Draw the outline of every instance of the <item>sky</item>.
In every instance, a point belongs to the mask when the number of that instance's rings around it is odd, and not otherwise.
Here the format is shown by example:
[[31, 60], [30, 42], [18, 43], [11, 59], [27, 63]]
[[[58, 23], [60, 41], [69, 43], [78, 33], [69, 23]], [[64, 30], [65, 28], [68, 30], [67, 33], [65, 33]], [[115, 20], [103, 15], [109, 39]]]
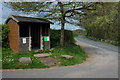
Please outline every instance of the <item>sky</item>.
[[[24, 16], [35, 17], [32, 15], [26, 15], [20, 12], [11, 11], [13, 10], [7, 7], [7, 6], [2, 3], [0, 3], [0, 13], [3, 13], [1, 14], [0, 15], [0, 24], [4, 23], [9, 16], [14, 15], [19, 15], [20, 13], [20, 16]], [[73, 30], [80, 29], [80, 27], [79, 26], [75, 26], [67, 23], [65, 25], [65, 29], [69, 30]], [[53, 29], [61, 29], [61, 26], [56, 24], [52, 25], [51, 23], [50, 27]]]
[[[2, 13], [2, 4], [0, 2], [0, 13]], [[2, 14], [0, 14], [0, 24], [2, 24]]]

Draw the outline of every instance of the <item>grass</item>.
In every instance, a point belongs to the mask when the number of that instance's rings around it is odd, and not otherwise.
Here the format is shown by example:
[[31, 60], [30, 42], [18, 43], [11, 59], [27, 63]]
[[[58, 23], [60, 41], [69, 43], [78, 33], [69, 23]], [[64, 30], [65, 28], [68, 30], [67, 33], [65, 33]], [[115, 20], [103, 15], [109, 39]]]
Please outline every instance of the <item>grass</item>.
[[[36, 52], [33, 51], [27, 52], [13, 53], [9, 48], [3, 48], [2, 51], [2, 68], [5, 69], [24, 69], [28, 68], [26, 69], [33, 68], [48, 68], [48, 66], [47, 66], [42, 63], [36, 58], [32, 55]], [[32, 63], [25, 64], [19, 63], [18, 59], [19, 61], [19, 57], [20, 59], [22, 57], [30, 57], [32, 59]]]
[[[50, 67], [45, 65], [39, 61], [37, 57], [36, 59], [33, 55], [35, 54], [42, 53], [47, 53], [51, 54], [51, 57], [53, 57], [58, 61], [62, 63], [58, 65], [61, 66], [65, 66], [79, 64], [86, 60], [87, 56], [84, 51], [79, 47], [81, 46], [73, 45], [69, 45], [71, 46], [61, 47], [59, 46], [49, 50], [41, 50], [37, 52], [31, 51], [27, 52], [23, 52], [17, 53], [16, 54], [11, 51], [11, 49], [7, 48], [3, 48], [2, 51], [2, 65], [3, 67], [1, 68], [6, 69], [27, 69], [31, 68], [29, 69], [34, 68], [48, 68]], [[30, 57], [32, 59], [32, 63], [25, 64], [19, 63], [18, 59], [22, 57]], [[74, 58], [69, 60], [66, 59], [61, 57], [62, 54], [66, 54], [69, 55], [74, 56]]]
[[[86, 53], [79, 47], [81, 46], [73, 45], [69, 45], [71, 46], [63, 47], [57, 47], [55, 48], [53, 53], [52, 54], [57, 60], [61, 62], [60, 66], [64, 66], [71, 65], [79, 64], [86, 60], [87, 56], [88, 57]], [[73, 56], [73, 57], [74, 58], [69, 60], [62, 57], [60, 56], [65, 54]]]

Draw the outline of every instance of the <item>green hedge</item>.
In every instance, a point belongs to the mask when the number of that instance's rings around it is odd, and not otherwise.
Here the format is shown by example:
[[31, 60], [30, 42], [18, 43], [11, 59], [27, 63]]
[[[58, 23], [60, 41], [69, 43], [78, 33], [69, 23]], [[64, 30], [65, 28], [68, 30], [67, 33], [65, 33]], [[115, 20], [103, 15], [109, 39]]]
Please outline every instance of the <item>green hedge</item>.
[[8, 44], [8, 31], [9, 33], [8, 25], [4, 24], [2, 25], [0, 25], [0, 35], [2, 35], [0, 38], [1, 41], [2, 39], [2, 47], [8, 48], [9, 47]]
[[[56, 30], [52, 29], [50, 30], [51, 34], [51, 47], [59, 46], [60, 44], [60, 38], [61, 30]], [[65, 39], [64, 40], [65, 46], [75, 43], [74, 42], [73, 32], [68, 30], [65, 30]]]

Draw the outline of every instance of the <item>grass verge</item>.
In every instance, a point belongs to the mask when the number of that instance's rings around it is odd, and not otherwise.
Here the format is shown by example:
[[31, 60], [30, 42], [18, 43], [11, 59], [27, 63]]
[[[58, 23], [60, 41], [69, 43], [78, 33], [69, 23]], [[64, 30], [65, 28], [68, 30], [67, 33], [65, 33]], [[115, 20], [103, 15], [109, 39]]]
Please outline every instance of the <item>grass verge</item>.
[[[32, 55], [40, 53], [44, 53], [46, 52], [51, 54], [51, 57], [53, 57], [62, 64], [59, 64], [59, 66], [65, 66], [79, 64], [86, 60], [87, 56], [85, 52], [79, 47], [81, 46], [73, 45], [69, 45], [71, 46], [61, 47], [59, 46], [49, 50], [41, 50], [37, 52], [31, 51], [27, 52], [23, 52], [17, 53], [16, 54], [12, 52], [9, 48], [3, 48], [2, 51], [2, 68], [5, 69], [24, 69], [39, 68], [47, 68], [50, 66], [47, 66], [42, 63], [37, 59], [39, 58], [36, 58]], [[24, 64], [19, 63], [19, 61], [18, 61], [20, 57], [30, 57], [32, 59], [32, 63]], [[66, 54], [69, 55], [74, 56], [74, 58], [69, 60], [66, 59], [61, 57], [62, 54]]]
[[[2, 51], [2, 68], [5, 69], [24, 69], [37, 68], [48, 68], [48, 66], [47, 66], [42, 63], [35, 57], [32, 55], [36, 52], [30, 51], [31, 52], [26, 52], [14, 53], [10, 50], [12, 49], [7, 48], [3, 48]], [[22, 57], [30, 57], [32, 59], [32, 63], [26, 64], [19, 63], [18, 59], [19, 61], [19, 57], [20, 59]]]
[[[53, 53], [52, 54], [57, 60], [61, 62], [60, 66], [64, 66], [71, 65], [79, 64], [86, 60], [87, 56], [88, 57], [86, 53], [79, 47], [81, 46], [73, 45], [69, 45], [71, 46], [63, 47], [57, 47], [55, 48]], [[60, 56], [65, 54], [73, 56], [73, 57], [74, 58], [69, 60], [62, 57]]]

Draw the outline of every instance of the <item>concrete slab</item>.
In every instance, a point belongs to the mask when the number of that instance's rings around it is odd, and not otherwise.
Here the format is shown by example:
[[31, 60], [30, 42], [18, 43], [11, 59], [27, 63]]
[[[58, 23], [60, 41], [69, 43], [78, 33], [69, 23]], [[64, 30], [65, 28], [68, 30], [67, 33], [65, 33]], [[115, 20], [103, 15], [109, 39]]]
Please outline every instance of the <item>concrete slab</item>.
[[28, 63], [32, 63], [32, 61], [30, 57], [21, 57], [19, 60], [19, 62], [24, 64]]
[[58, 64], [58, 61], [51, 57], [46, 57], [48, 58], [40, 58], [40, 61], [46, 65], [51, 66]]
[[42, 58], [45, 57], [49, 57], [51, 55], [47, 53], [43, 53], [41, 54], [35, 54], [34, 57]]
[[66, 55], [61, 55], [61, 57], [63, 57], [67, 59], [72, 59], [73, 57], [74, 56]]

